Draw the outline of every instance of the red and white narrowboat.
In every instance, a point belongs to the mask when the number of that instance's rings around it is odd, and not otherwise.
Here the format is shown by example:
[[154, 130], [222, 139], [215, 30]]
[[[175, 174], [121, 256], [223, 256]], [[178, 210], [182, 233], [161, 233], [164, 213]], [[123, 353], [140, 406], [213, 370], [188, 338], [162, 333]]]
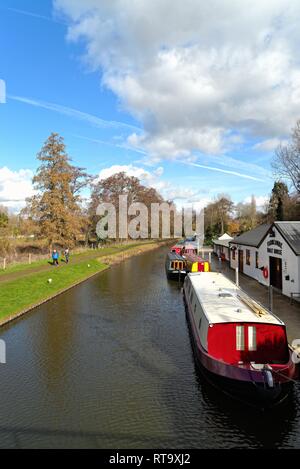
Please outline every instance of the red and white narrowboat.
[[171, 252], [175, 253], [179, 255], [181, 255], [182, 252], [184, 247], [184, 240], [180, 240], [182, 241], [178, 241], [175, 245], [171, 247]]
[[296, 369], [288, 343], [285, 326], [283, 322], [252, 299], [221, 273], [205, 272], [201, 273], [191, 273], [186, 276], [183, 289], [187, 315], [191, 333], [196, 359], [209, 378], [226, 392], [241, 398], [250, 403], [254, 400], [259, 402], [263, 407], [270, 406], [280, 402], [286, 397], [296, 376]]
[[182, 250], [182, 255], [190, 254], [191, 255], [196, 255], [198, 250], [197, 247], [197, 243], [193, 242], [186, 242]]

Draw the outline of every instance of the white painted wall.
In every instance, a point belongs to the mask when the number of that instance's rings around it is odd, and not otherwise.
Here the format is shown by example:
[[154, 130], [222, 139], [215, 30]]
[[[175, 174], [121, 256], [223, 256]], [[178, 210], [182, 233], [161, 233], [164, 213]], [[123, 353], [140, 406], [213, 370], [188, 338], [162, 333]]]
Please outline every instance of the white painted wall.
[[[282, 259], [282, 293], [285, 295], [290, 296], [291, 292], [300, 293], [300, 256], [296, 256], [284, 239], [275, 227], [274, 230], [276, 236], [272, 238], [268, 235], [258, 249], [251, 247], [231, 244], [232, 247], [237, 247], [235, 261], [232, 257], [232, 250], [231, 253], [230, 265], [234, 270], [238, 265], [238, 249], [243, 250], [244, 260], [244, 273], [249, 276], [255, 279], [260, 283], [269, 287], [270, 281], [270, 272], [267, 279], [264, 278], [262, 270], [256, 268], [256, 261], [255, 254], [257, 250], [259, 253], [259, 267], [267, 267], [269, 271], [269, 257], [277, 257]], [[268, 252], [268, 240], [276, 240], [282, 243], [282, 255]], [[246, 249], [250, 249], [250, 265], [246, 265]], [[277, 246], [270, 246], [269, 249], [279, 249]], [[289, 281], [285, 278], [289, 276]]]
[[[268, 235], [260, 247], [260, 252], [265, 262], [267, 267], [269, 268], [269, 257], [276, 257], [282, 259], [282, 293], [285, 295], [290, 296], [291, 292], [300, 292], [300, 280], [299, 273], [300, 261], [299, 256], [296, 256], [292, 250], [278, 231], [275, 226], [274, 230], [275, 234], [275, 238], [272, 238]], [[282, 255], [267, 252], [268, 248], [268, 241], [273, 239], [282, 242]], [[286, 276], [290, 276], [290, 280], [286, 280]], [[269, 247], [273, 249], [274, 245]]]
[[225, 246], [219, 245], [218, 245], [214, 243], [213, 246], [213, 252], [217, 255], [219, 256], [221, 253], [225, 254], [225, 258], [228, 262], [230, 259], [229, 248]]

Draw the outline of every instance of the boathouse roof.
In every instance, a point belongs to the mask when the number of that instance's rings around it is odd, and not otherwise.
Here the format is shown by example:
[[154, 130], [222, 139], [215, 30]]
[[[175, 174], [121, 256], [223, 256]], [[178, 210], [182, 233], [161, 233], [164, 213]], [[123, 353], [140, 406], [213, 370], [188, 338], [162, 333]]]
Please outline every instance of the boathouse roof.
[[[300, 221], [277, 221], [272, 224], [265, 224], [261, 225], [256, 228], [236, 237], [229, 242], [229, 244], [235, 244], [248, 246], [255, 247], [259, 247], [267, 235], [273, 227], [275, 227], [296, 255], [300, 255]], [[217, 244], [222, 244], [217, 240], [212, 241]]]
[[[258, 303], [248, 297], [246, 293], [241, 290], [223, 274], [214, 272], [208, 272], [206, 273], [199, 273], [189, 274], [189, 278], [205, 315], [211, 324], [234, 322], [243, 322], [262, 323], [284, 325], [277, 317], [270, 313]], [[255, 306], [253, 310], [248, 304]], [[262, 311], [260, 315], [258, 311]]]
[[212, 240], [213, 244], [217, 246], [220, 246], [229, 247], [229, 243], [234, 240], [232, 239], [234, 238], [229, 238], [231, 239], [223, 239], [225, 240], [216, 239]]
[[297, 256], [300, 255], [300, 221], [281, 221], [279, 222], [275, 222], [274, 224], [276, 228], [277, 228], [279, 232]]
[[234, 238], [230, 243], [231, 244], [246, 245], [244, 246], [258, 247], [266, 236], [272, 225], [270, 224], [263, 224], [259, 226]]

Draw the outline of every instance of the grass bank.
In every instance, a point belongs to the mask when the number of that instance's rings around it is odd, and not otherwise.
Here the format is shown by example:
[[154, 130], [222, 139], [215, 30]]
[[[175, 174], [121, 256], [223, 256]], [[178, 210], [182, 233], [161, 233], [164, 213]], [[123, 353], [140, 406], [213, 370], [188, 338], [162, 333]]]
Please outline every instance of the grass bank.
[[[11, 319], [24, 311], [32, 308], [64, 291], [74, 285], [79, 283], [101, 271], [105, 270], [108, 266], [95, 259], [90, 261], [68, 266], [63, 268], [58, 267], [46, 272], [43, 272], [20, 278], [11, 282], [0, 284], [0, 325], [4, 323], [7, 319]], [[47, 282], [51, 277], [52, 283]]]
[[[34, 308], [98, 273], [106, 269], [111, 265], [119, 263], [130, 257], [138, 255], [144, 252], [156, 249], [165, 243], [157, 242], [142, 243], [134, 243], [127, 245], [123, 245], [106, 248], [96, 251], [88, 252], [74, 257], [69, 265], [61, 265], [58, 267], [47, 266], [45, 271], [45, 262], [40, 266], [40, 270], [31, 272], [26, 269], [26, 275], [21, 267], [17, 278], [0, 283], [0, 326], [24, 314]], [[52, 279], [50, 284], [48, 279]]]
[[[72, 264], [76, 263], [92, 258], [98, 258], [112, 255], [116, 253], [126, 251], [136, 247], [151, 244], [156, 244], [156, 241], [145, 241], [143, 242], [134, 242], [126, 244], [119, 244], [109, 245], [105, 247], [93, 250], [94, 249], [89, 249], [81, 250], [78, 252], [71, 253]], [[28, 262], [22, 263], [16, 263], [7, 265], [5, 271], [2, 267], [2, 262], [0, 265], [0, 280], [10, 274], [20, 273], [24, 274], [28, 274], [33, 273], [41, 268], [47, 268], [49, 263], [53, 261], [49, 258], [45, 257], [45, 258], [35, 261], [30, 264]]]

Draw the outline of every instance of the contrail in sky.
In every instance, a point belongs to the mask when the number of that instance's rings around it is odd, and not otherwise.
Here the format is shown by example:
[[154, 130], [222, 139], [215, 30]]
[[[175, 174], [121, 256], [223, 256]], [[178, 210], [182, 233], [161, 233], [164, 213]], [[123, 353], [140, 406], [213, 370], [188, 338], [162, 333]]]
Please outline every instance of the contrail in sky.
[[67, 23], [57, 20], [53, 18], [42, 15], [28, 11], [23, 10], [15, 8], [9, 7], [0, 7], [2, 10], [11, 11], [11, 12], [40, 19], [47, 21], [52, 22], [63, 25], [67, 26]]
[[222, 169], [214, 167], [203, 165], [197, 163], [185, 162], [179, 162], [186, 165], [187, 165], [201, 168], [209, 170], [223, 173], [236, 176], [255, 181], [260, 182], [265, 182], [265, 179], [256, 178], [256, 177], [241, 173], [235, 171]]
[[12, 95], [8, 95], [9, 99], [33, 106], [45, 109], [73, 118], [86, 122], [91, 125], [95, 127], [104, 128], [112, 127], [113, 128], [118, 128], [122, 127], [128, 129], [132, 131], [141, 131], [141, 129], [135, 126], [121, 122], [117, 121], [111, 121], [105, 120], [93, 115], [71, 108], [53, 103], [17, 96]]

